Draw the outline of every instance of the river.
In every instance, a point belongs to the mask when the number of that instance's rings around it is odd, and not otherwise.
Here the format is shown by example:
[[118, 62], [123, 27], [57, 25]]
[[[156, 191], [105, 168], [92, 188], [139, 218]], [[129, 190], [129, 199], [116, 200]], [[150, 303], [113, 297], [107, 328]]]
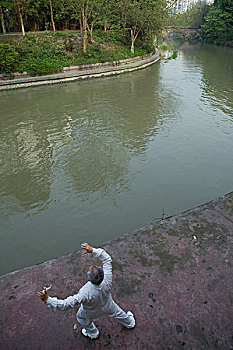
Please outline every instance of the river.
[[172, 215], [204, 203], [233, 190], [233, 94], [232, 90], [233, 74], [233, 49], [202, 45], [190, 46], [185, 44], [179, 51], [177, 60], [161, 61], [146, 69], [118, 76], [4, 92], [0, 93], [0, 212], [0, 275], [77, 250], [83, 240], [95, 245], [151, 223], [164, 215]]

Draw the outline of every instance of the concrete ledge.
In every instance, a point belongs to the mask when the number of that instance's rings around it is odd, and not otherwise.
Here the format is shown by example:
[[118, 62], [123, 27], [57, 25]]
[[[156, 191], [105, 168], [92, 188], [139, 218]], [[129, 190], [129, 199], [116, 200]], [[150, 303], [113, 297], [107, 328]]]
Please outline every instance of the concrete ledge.
[[149, 58], [149, 57], [153, 56], [153, 54], [149, 54], [142, 57], [143, 56], [138, 56], [131, 58], [119, 60], [117, 61], [100, 63], [83, 65], [75, 66], [64, 67], [63, 70], [63, 72], [74, 70], [78, 70], [93, 69], [101, 67], [112, 66], [118, 66], [124, 64], [128, 64], [132, 63], [136, 61], [140, 61], [140, 60]]
[[1, 326], [0, 341], [0, 348], [6, 350], [42, 349], [46, 350], [59, 349], [63, 350], [72, 349], [122, 349], [139, 350], [143, 349], [168, 350], [184, 349], [193, 350], [211, 349], [228, 350], [233, 348], [232, 328], [233, 320], [233, 300], [232, 296], [233, 276], [233, 192], [223, 197], [196, 208], [105, 243], [104, 248], [112, 255], [114, 272], [113, 285], [113, 298], [126, 310], [132, 310], [136, 318], [136, 327], [132, 330], [127, 330], [110, 318], [103, 318], [96, 322], [100, 330], [100, 338], [94, 342], [81, 336], [80, 327], [73, 331], [73, 325], [76, 321], [74, 309], [55, 313], [48, 309], [35, 295], [36, 291], [41, 289], [43, 285], [52, 284], [51, 294], [63, 298], [78, 291], [87, 279], [86, 275], [87, 267], [94, 263], [92, 256], [85, 256], [78, 252], [0, 277]]
[[144, 58], [140, 57], [136, 57], [132, 59], [117, 61], [112, 63], [108, 62], [101, 64], [100, 63], [93, 65], [76, 66], [66, 67], [62, 73], [54, 74], [50, 75], [42, 76], [31, 77], [26, 75], [20, 78], [9, 80], [0, 80], [0, 90], [7, 90], [20, 88], [25, 87], [31, 87], [41, 85], [53, 84], [78, 80], [82, 79], [103, 77], [108, 76], [130, 72], [136, 70], [145, 68], [153, 64], [158, 61], [161, 57], [160, 50], [156, 54], [152, 55], [148, 55]]

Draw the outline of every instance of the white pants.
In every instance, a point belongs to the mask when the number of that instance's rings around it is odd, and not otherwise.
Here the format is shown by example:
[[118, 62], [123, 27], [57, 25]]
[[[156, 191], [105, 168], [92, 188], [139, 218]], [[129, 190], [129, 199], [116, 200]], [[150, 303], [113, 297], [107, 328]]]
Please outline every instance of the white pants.
[[[107, 316], [108, 316], [113, 318], [120, 322], [121, 324], [128, 328], [133, 328], [134, 324], [133, 323], [132, 317], [128, 316], [117, 304], [113, 301], [110, 308], [102, 315]], [[88, 319], [88, 315], [86, 315], [83, 311], [82, 304], [77, 314], [77, 319], [81, 326], [86, 329], [87, 333], [91, 338], [96, 338], [99, 334], [99, 332], [97, 328], [92, 320]]]

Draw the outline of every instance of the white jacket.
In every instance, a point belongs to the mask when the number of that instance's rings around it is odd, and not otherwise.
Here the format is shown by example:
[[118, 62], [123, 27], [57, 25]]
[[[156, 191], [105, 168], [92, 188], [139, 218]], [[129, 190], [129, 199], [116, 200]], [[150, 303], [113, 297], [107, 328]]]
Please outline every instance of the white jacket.
[[101, 260], [103, 265], [104, 275], [104, 280], [98, 285], [94, 285], [89, 281], [81, 288], [77, 294], [70, 296], [63, 300], [55, 297], [49, 297], [47, 301], [47, 305], [54, 310], [64, 310], [70, 307], [74, 307], [77, 303], [82, 304], [79, 312], [79, 316], [94, 320], [109, 312], [113, 308], [115, 303], [113, 302], [112, 297], [110, 292], [112, 285], [112, 260], [110, 256], [103, 249], [99, 248], [93, 248], [93, 255]]

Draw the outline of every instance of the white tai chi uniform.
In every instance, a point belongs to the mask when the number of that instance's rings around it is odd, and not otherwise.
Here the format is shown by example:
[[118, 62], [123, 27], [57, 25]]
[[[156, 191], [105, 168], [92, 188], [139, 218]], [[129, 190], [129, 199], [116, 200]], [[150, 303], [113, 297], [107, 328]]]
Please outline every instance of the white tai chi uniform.
[[77, 303], [82, 304], [77, 313], [77, 319], [81, 325], [86, 329], [88, 335], [92, 338], [98, 337], [99, 332], [94, 323], [92, 322], [97, 320], [102, 316], [106, 315], [112, 317], [128, 328], [133, 328], [135, 324], [134, 318], [123, 311], [113, 300], [111, 295], [112, 279], [112, 259], [102, 248], [93, 248], [92, 254], [96, 257], [100, 259], [103, 265], [104, 275], [104, 279], [98, 286], [89, 281], [80, 289], [78, 293], [63, 300], [52, 297], [48, 297], [47, 302], [48, 307], [55, 309], [64, 310], [70, 307], [74, 307]]

